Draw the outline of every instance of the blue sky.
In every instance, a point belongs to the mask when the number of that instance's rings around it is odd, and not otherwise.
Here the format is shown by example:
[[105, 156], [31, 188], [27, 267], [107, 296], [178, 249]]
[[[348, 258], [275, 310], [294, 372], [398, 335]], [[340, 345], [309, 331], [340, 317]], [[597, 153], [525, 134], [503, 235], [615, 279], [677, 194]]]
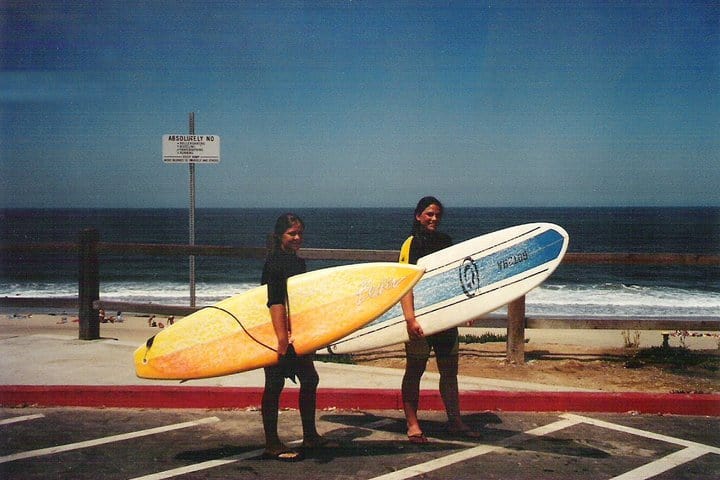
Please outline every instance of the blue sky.
[[273, 2], [189, 1], [103, 2], [7, 0], [1, 4], [0, 63], [0, 207], [186, 207], [188, 203], [188, 166], [162, 163], [162, 134], [188, 133], [188, 112], [195, 112], [196, 132], [221, 136], [221, 163], [197, 166], [196, 207], [413, 206], [420, 196], [432, 193], [451, 206], [521, 206], [720, 205], [720, 9], [711, 2]]

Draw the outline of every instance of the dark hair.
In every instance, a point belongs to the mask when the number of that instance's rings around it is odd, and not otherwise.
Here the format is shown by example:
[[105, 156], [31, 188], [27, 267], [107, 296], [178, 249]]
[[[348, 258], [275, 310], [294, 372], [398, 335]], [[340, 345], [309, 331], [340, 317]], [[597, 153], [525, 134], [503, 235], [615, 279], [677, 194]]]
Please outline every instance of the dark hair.
[[305, 224], [299, 216], [293, 213], [288, 212], [281, 215], [277, 218], [273, 232], [268, 241], [268, 255], [274, 255], [280, 248], [283, 234], [291, 227], [299, 224], [304, 229]]
[[414, 211], [412, 233], [414, 236], [422, 231], [422, 227], [420, 223], [417, 218], [428, 206], [432, 205], [436, 205], [440, 208], [441, 212], [444, 212], [444, 208], [442, 204], [436, 197], [432, 196], [425, 196], [419, 200]]

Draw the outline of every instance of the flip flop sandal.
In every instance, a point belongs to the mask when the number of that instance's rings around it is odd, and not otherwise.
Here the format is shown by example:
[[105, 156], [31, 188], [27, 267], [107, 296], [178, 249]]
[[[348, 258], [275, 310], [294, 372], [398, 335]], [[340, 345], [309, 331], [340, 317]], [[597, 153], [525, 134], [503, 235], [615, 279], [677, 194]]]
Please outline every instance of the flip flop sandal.
[[418, 433], [420, 434], [408, 435], [408, 441], [413, 444], [425, 444], [429, 443], [429, 442], [428, 438], [422, 433]]

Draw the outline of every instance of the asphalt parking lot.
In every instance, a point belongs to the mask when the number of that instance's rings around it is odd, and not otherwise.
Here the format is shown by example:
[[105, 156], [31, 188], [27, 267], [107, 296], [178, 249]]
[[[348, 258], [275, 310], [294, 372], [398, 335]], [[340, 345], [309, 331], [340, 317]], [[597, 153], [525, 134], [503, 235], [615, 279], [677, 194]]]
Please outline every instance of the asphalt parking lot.
[[[72, 478], [141, 479], [180, 478], [184, 479], [275, 478], [298, 475], [302, 478], [345, 479], [465, 478], [508, 479], [568, 478], [619, 479], [716, 479], [720, 470], [720, 419], [716, 417], [661, 415], [484, 412], [465, 415], [465, 421], [484, 434], [482, 440], [457, 438], [444, 432], [444, 413], [421, 411], [422, 425], [431, 442], [426, 445], [411, 445], [406, 439], [402, 413], [394, 410], [364, 411], [326, 410], [318, 412], [318, 430], [337, 441], [339, 446], [305, 453], [305, 460], [291, 464], [261, 458], [263, 438], [259, 411], [251, 410], [190, 410], [95, 408], [1, 408], [0, 413], [0, 479]], [[301, 441], [300, 419], [296, 410], [283, 410], [280, 417], [280, 432], [286, 443]]]

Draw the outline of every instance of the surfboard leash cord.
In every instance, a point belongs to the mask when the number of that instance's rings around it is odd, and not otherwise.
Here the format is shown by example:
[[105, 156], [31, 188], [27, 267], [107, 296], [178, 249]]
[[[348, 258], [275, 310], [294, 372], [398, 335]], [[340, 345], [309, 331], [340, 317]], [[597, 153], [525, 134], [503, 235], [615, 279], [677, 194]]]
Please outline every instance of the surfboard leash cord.
[[[233, 314], [227, 310], [217, 306], [211, 305], [209, 306], [204, 306], [201, 310], [212, 308], [221, 311], [225, 313], [235, 320], [244, 332], [254, 341], [260, 345], [276, 353], [277, 353], [277, 349], [270, 346], [259, 340], [255, 337], [247, 330], [239, 319]], [[154, 342], [155, 336], [151, 336], [146, 342], [146, 350], [145, 354], [147, 355], [147, 351], [150, 349]]]
[[202, 308], [204, 309], [211, 308], [221, 311], [225, 313], [235, 320], [241, 328], [248, 336], [250, 338], [257, 343], [262, 346], [276, 353], [277, 353], [277, 349], [270, 346], [259, 340], [255, 337], [246, 329], [241, 321], [233, 314], [229, 311], [223, 308], [213, 305], [208, 306]]

